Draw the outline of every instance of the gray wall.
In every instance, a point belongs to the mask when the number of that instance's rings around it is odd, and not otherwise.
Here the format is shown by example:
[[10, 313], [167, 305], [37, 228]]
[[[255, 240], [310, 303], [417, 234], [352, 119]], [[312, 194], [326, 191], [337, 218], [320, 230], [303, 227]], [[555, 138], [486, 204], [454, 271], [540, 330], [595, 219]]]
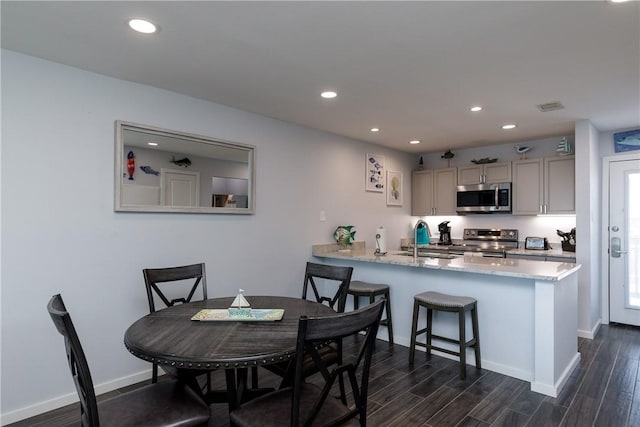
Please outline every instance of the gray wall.
[[[300, 295], [305, 262], [311, 258], [311, 244], [330, 242], [337, 225], [356, 225], [356, 238], [373, 245], [376, 226], [385, 226], [389, 240], [400, 241], [411, 222], [409, 180], [413, 156], [146, 86], [126, 82], [4, 50], [2, 56], [2, 386], [1, 407], [3, 424], [75, 400], [75, 392], [65, 359], [62, 339], [56, 332], [44, 307], [52, 295], [60, 291], [74, 319], [91, 367], [98, 393], [148, 376], [149, 365], [129, 354], [123, 346], [123, 333], [132, 322], [148, 312], [141, 268], [206, 262], [210, 296], [233, 295], [241, 286], [248, 294]], [[255, 145], [257, 149], [256, 215], [245, 216], [215, 215], [114, 213], [114, 121], [118, 119]], [[364, 192], [366, 152], [385, 155], [387, 169], [404, 172], [405, 184], [404, 207], [387, 207], [384, 194]], [[320, 222], [320, 210], [326, 210], [327, 222]]]

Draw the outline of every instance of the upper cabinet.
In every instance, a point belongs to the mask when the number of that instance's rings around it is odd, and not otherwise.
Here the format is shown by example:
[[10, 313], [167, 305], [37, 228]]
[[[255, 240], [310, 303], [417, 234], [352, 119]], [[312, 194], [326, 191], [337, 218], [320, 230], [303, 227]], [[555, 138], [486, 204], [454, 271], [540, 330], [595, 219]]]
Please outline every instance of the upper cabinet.
[[457, 174], [457, 181], [459, 186], [460, 185], [485, 184], [511, 182], [512, 178], [512, 168], [510, 162], [506, 162], [502, 163], [492, 163], [462, 167], [458, 167]]
[[513, 162], [513, 215], [564, 214], [575, 214], [575, 159], [572, 155], [568, 157], [554, 157], [539, 159], [518, 160]]
[[571, 157], [553, 157], [544, 159], [545, 167], [544, 191], [546, 195], [544, 213], [549, 214], [575, 214], [575, 159], [572, 155]]
[[434, 169], [433, 170], [415, 171], [412, 174], [412, 215], [417, 216], [450, 215], [456, 215], [456, 185], [457, 177], [456, 168]]

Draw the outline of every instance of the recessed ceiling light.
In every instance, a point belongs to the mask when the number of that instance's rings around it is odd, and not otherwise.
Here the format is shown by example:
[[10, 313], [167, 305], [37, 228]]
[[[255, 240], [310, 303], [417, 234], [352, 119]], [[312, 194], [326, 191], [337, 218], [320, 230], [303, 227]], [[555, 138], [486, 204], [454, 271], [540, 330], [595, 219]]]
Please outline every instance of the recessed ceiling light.
[[514, 124], [507, 124], [502, 126], [502, 129], [507, 130], [516, 128], [516, 125]]
[[609, 0], [613, 3], [623, 3], [628, 1], [630, 0]]
[[321, 93], [321, 97], [328, 99], [335, 98], [337, 95], [337, 93], [333, 91], [326, 91]]
[[151, 22], [147, 20], [143, 19], [135, 18], [137, 19], [131, 19], [128, 23], [129, 27], [138, 32], [146, 34], [151, 34], [157, 32], [157, 27]]
[[478, 112], [482, 110], [482, 107], [480, 106], [474, 106], [470, 108], [470, 111], [474, 112]]
[[373, 128], [371, 128], [370, 131], [373, 132], [379, 132], [380, 129], [375, 127]]
[[413, 140], [409, 141], [409, 144], [416, 145], [414, 144], [419, 144], [422, 142], [419, 140]]
[[158, 146], [158, 143], [154, 142], [148, 142], [147, 145], [152, 146]]

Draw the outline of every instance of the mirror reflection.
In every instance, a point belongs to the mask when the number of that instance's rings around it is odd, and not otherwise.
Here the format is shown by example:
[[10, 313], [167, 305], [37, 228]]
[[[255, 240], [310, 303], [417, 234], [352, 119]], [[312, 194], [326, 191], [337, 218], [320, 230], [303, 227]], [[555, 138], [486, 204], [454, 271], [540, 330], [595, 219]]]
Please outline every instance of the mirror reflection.
[[116, 192], [115, 211], [217, 213], [232, 213], [249, 214], [254, 213], [254, 199], [255, 179], [254, 172], [255, 146], [216, 140], [207, 137], [162, 129], [121, 121], [116, 123]]

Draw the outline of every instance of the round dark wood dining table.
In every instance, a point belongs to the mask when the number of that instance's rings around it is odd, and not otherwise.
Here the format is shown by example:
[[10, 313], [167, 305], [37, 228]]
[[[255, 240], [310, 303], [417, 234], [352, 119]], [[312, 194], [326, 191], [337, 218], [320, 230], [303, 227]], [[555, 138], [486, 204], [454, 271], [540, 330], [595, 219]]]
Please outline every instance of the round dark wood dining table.
[[195, 384], [195, 375], [211, 370], [226, 369], [227, 393], [230, 409], [238, 405], [238, 389], [244, 387], [236, 384], [234, 370], [242, 370], [246, 382], [246, 368], [282, 362], [294, 356], [295, 352], [299, 318], [303, 315], [311, 317], [337, 314], [334, 310], [322, 304], [297, 298], [274, 296], [245, 296], [254, 309], [284, 309], [283, 320], [275, 321], [192, 321], [192, 316], [202, 309], [227, 309], [233, 301], [233, 297], [217, 298], [177, 305], [151, 313], [134, 322], [125, 332], [124, 343], [131, 354], [144, 360], [155, 363], [171, 374]]

